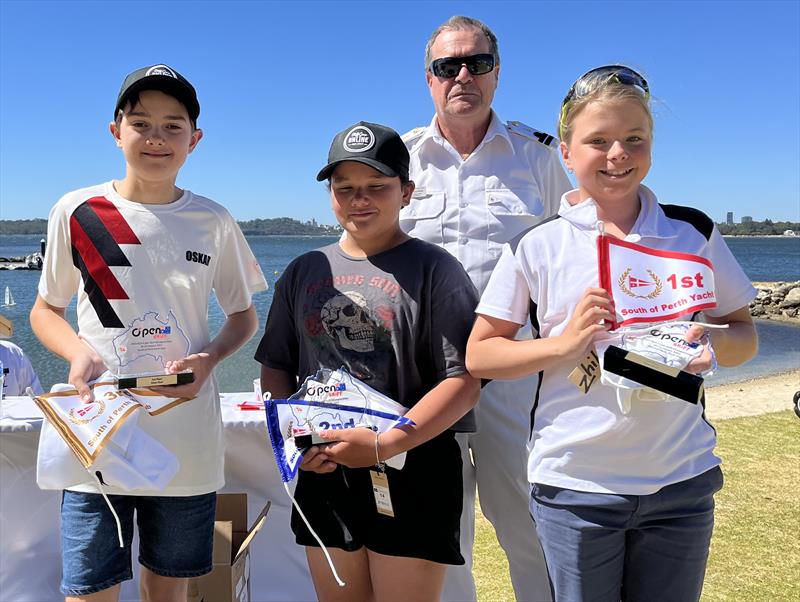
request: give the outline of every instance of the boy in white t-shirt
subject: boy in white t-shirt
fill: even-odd
[[[124,80],[109,130],[126,158],[126,177],[66,194],[51,210],[48,225],[48,250],[31,319],[33,330],[46,347],[70,363],[68,380],[89,404],[93,396],[87,383],[107,369],[118,375],[160,370],[175,372],[191,369],[195,379],[191,384],[156,388],[165,395],[194,398],[159,416],[142,416],[139,426],[178,456],[181,470],[164,490],[127,492],[106,488],[121,520],[126,548],[118,547],[114,519],[88,474],[86,484],[64,492],[61,515],[63,574],[61,588],[68,600],[116,600],[122,581],[132,578],[130,552],[135,510],[140,538],[141,590],[142,600],[186,600],[187,578],[210,572],[216,492],[223,484],[222,426],[214,367],[246,342],[258,327],[251,295],[267,287],[257,262],[232,216],[217,203],[175,186],[178,171],[203,136],[196,125],[200,107],[192,84],[168,66],[157,65],[136,70]],[[211,290],[228,318],[215,338],[209,336],[207,317]],[[77,293],[78,333],[65,319],[65,308]]]

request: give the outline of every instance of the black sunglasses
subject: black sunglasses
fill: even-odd
[[[457,57],[445,57],[431,61],[430,70],[435,76],[443,78],[453,78],[457,76],[463,66],[466,66],[470,74],[475,75],[481,75],[490,72],[495,66],[495,60],[493,54],[489,53],[482,53],[469,56]]]
[[[606,65],[590,70],[579,78],[570,88],[562,103],[562,108],[572,100],[586,95],[600,83],[611,81],[615,83],[635,87],[647,98],[649,97],[649,87],[645,79],[637,72],[629,67],[622,65]]]

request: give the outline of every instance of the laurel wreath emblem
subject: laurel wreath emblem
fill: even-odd
[[[96,418],[104,413],[106,408],[106,403],[103,399],[99,399],[94,402],[98,405],[97,411],[89,418],[83,418],[77,417],[75,408],[70,409],[68,413],[70,421],[76,424],[81,425],[87,424]]]
[[[628,268],[623,273],[618,280],[617,283],[620,289],[629,296],[642,299],[654,299],[659,296],[663,288],[663,284],[661,280],[652,270],[648,269],[646,271],[653,280],[656,286],[654,290],[650,293],[646,295],[638,295],[632,292],[625,284],[627,278],[632,271],[632,268]]]

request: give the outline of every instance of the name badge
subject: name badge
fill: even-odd
[[[388,478],[386,472],[381,472],[371,469],[370,474],[372,481],[373,491],[375,496],[376,508],[379,513],[387,516],[394,517],[394,513],[390,496]]]

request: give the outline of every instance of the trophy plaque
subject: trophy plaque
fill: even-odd
[[[162,372],[144,373],[131,375],[127,375],[118,377],[118,389],[131,389],[158,386],[182,385],[194,382],[194,376],[192,371],[172,374],[167,374]]]

